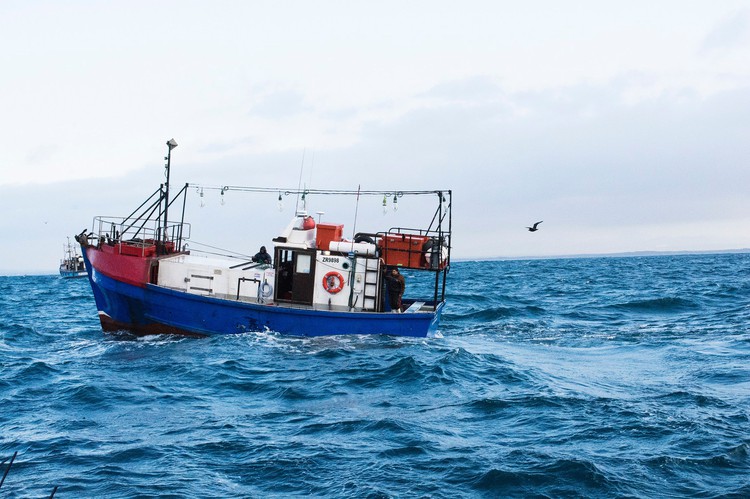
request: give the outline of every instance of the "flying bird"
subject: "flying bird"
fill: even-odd
[[[532,227],[526,227],[530,232],[534,232],[538,230],[537,226],[544,221],[540,221],[535,223],[534,223]]]

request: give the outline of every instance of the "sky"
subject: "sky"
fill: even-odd
[[[706,251],[750,248],[750,1],[439,1],[209,1],[2,1],[0,7],[0,273],[55,272],[67,237],[91,227],[94,215],[126,216],[163,182],[165,142],[173,137],[179,144],[172,154],[172,184],[279,186],[354,189],[452,189],[454,259],[592,254],[640,251]],[[251,254],[280,232],[294,212],[292,199],[279,212],[276,196],[257,198],[229,191],[222,203],[219,192],[191,189],[187,211],[194,241]],[[398,212],[382,213],[382,199],[369,198],[360,202],[357,229],[374,231],[395,225],[398,216],[419,218],[420,203],[401,199]],[[326,211],[322,220],[354,227],[353,203],[326,208],[327,199],[310,200],[309,211]],[[530,233],[524,227],[542,219],[539,232]]]

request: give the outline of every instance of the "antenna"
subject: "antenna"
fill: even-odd
[[[178,145],[173,137],[165,143],[168,147],[168,155],[164,158],[167,162],[165,166],[166,172],[165,171],[166,179],[164,198],[164,225],[162,234],[164,243],[168,242],[167,241],[168,214],[169,200],[170,167],[171,163],[171,151]]]
[[[315,151],[312,152],[311,165],[309,179],[309,181],[307,187],[312,187],[312,182],[314,165],[315,155]]]
[[[358,212],[358,207],[360,195],[360,191],[361,183],[358,187],[356,198],[355,213],[353,227],[352,237],[352,241],[354,241],[356,232],[356,228]]]
[[[297,197],[295,207],[295,216],[297,215],[299,208],[299,198],[302,182],[301,182],[303,171],[306,148],[303,150],[302,165],[301,163],[299,178],[297,192]]]

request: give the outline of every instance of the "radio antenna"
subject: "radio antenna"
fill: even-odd
[[[312,182],[314,166],[315,155],[315,151],[313,151],[312,154],[311,163],[311,167],[310,171],[309,180],[307,187],[307,188],[311,188],[312,186]]]
[[[356,198],[355,213],[353,226],[352,241],[354,241],[356,232],[357,217],[358,213],[358,208],[360,196],[360,191],[361,183],[358,187]]]
[[[295,216],[296,216],[299,210],[299,198],[301,186],[301,182],[303,171],[305,157],[306,149],[307,148],[303,149],[302,164],[301,163],[299,178],[297,192],[297,196],[295,208]]]

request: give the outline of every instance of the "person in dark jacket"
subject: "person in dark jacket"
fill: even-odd
[[[389,271],[386,271],[385,278],[387,282],[387,287],[390,305],[393,312],[401,312],[402,299],[405,289],[405,279],[400,273],[397,268],[393,268]]]
[[[272,258],[270,254],[266,250],[266,246],[261,246],[259,252],[254,255],[252,259],[253,262],[256,262],[270,265],[272,262]]]

